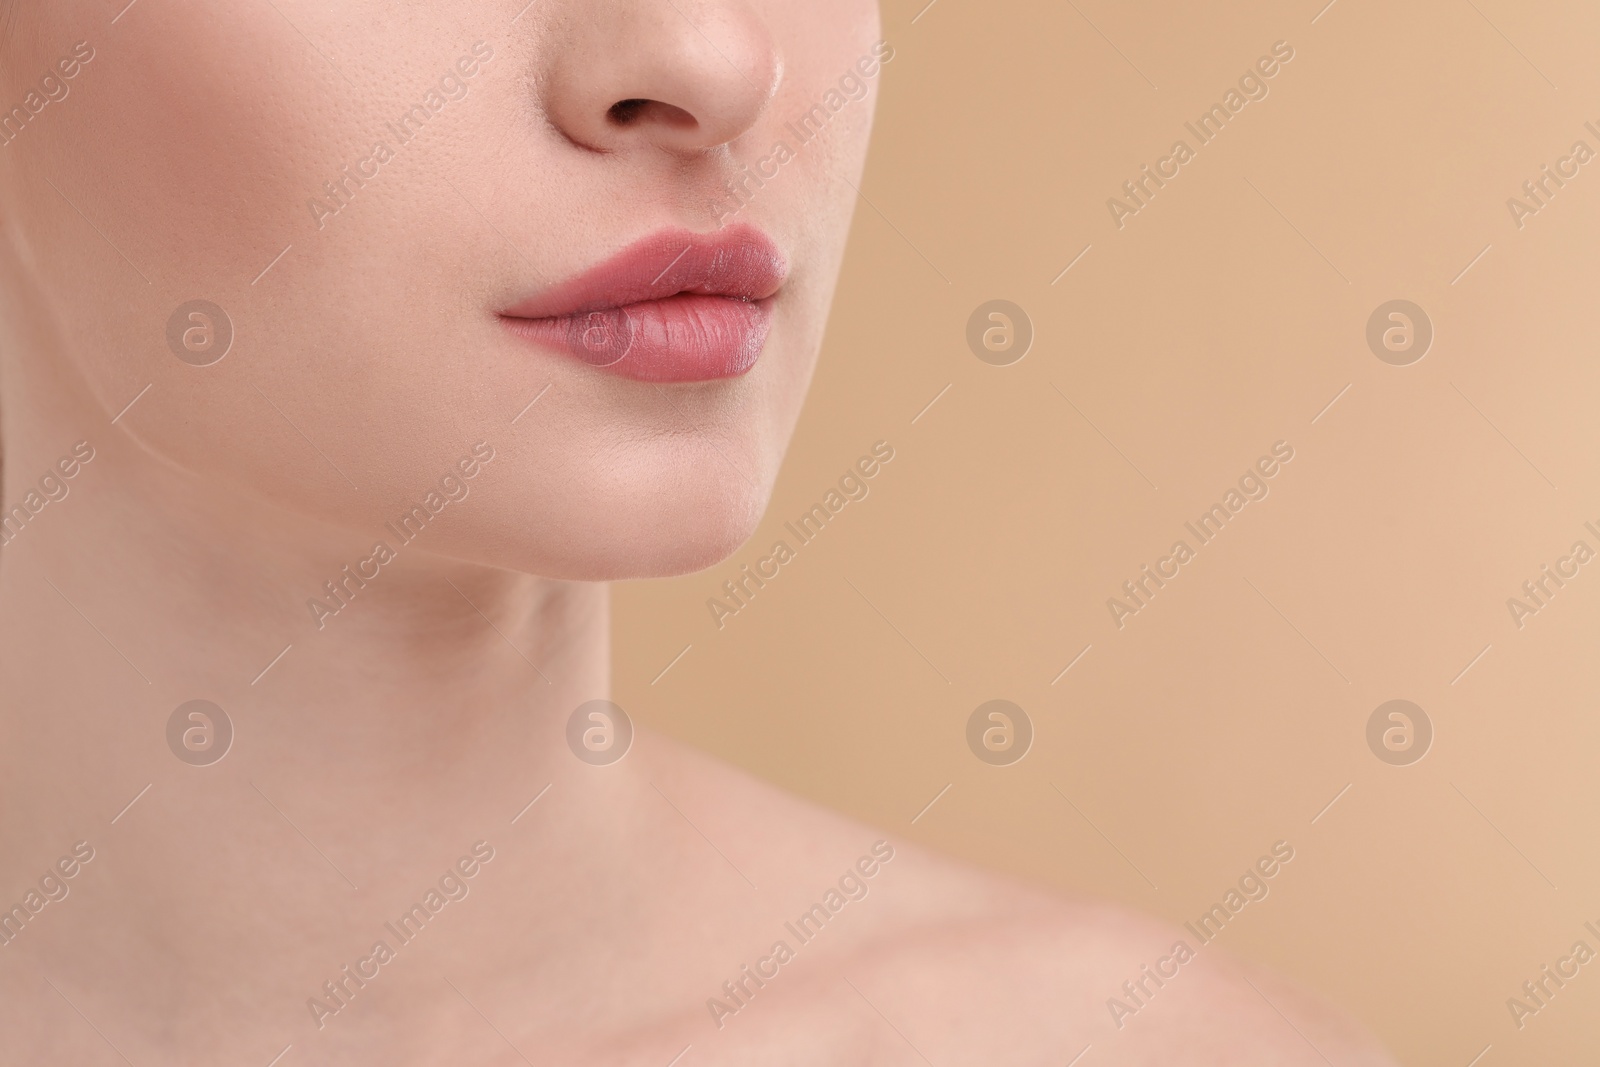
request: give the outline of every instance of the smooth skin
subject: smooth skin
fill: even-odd
[[[1119,1030],[1104,1002],[1178,937],[1157,923],[978,873],[811,806],[647,731],[611,766],[580,763],[565,740],[572,709],[609,691],[607,580],[685,573],[727,557],[751,532],[766,503],[819,350],[862,168],[880,69],[735,217],[770,233],[793,265],[761,361],[742,379],[664,387],[617,378],[509,336],[494,312],[668,225],[708,231],[728,222],[726,187],[875,49],[878,12],[865,0],[460,0],[0,1],[0,106],[28,112],[0,149],[0,421],[5,506],[45,499],[0,555],[0,908],[11,908],[80,840],[95,852],[0,950],[0,1062],[341,1065],[1063,1064],[1091,1044],[1086,1064],[1388,1064],[1385,1054],[1333,1013],[1207,948]],[[481,442],[493,451],[454,501],[332,617],[314,618],[306,605]],[[493,851],[448,903],[334,1013],[311,1006],[377,939],[480,841]],[[173,757],[164,732],[173,708],[196,698],[223,706],[236,734],[222,761],[198,768]],[[198,298],[225,308],[235,335],[225,359],[203,368],[176,359],[166,340],[173,309]],[[894,854],[810,944],[785,930],[882,839]],[[717,1016],[706,1003],[783,938],[796,953],[736,1014]],[[323,191],[380,142],[391,157],[337,202]],[[387,128],[433,88],[441,104],[404,145]],[[54,499],[58,464],[81,441],[93,450]]]

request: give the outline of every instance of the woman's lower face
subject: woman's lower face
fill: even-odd
[[[746,537],[767,496],[811,373],[855,200],[879,77],[893,50],[878,40],[875,5],[845,0],[800,8],[776,3],[519,4],[267,3],[228,6],[139,2],[113,21],[94,3],[21,3],[13,4],[4,101],[16,103],[0,152],[11,320],[23,353],[72,385],[53,390],[83,418],[113,417],[148,384],[151,388],[116,425],[162,462],[337,526],[371,526],[470,443],[492,440],[510,472],[450,532],[443,551],[548,576],[592,579],[683,572],[719,559]]]
[[[0,23],[0,393],[8,512],[0,545],[0,810],[0,1058],[26,1062],[582,1063],[922,1062],[907,1034],[938,1034],[941,1062],[1054,1062],[1104,1019],[1098,992],[1135,961],[1173,959],[1170,931],[1112,908],[1066,903],[947,861],[795,799],[668,740],[611,703],[607,581],[686,573],[727,558],[760,521],[813,372],[856,201],[878,85],[896,58],[871,3],[696,0],[478,2],[10,0]],[[1197,1045],[1289,1063],[1302,1053],[1216,954],[1183,970],[1188,1023],[1127,1038],[1124,1055],[1168,1058]]]

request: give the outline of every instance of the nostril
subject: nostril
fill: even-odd
[[[640,98],[629,98],[617,102],[607,110],[607,120],[615,126],[631,126],[648,120],[665,126],[681,128],[693,128],[699,124],[692,114],[682,108],[655,100]]]
[[[636,98],[623,100],[612,105],[608,112],[608,117],[611,122],[617,125],[628,125],[638,118],[651,101]]]

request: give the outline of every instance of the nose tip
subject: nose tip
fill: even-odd
[[[693,154],[732,142],[751,128],[770,103],[783,76],[783,63],[771,35],[753,11],[739,3],[680,0],[648,0],[644,3],[612,4],[578,0],[570,14],[552,24],[558,40],[549,42],[547,77],[541,79],[544,113],[569,140],[592,149],[611,152],[646,146],[681,154]]]

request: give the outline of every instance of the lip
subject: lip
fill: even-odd
[[[501,310],[500,318],[515,335],[625,378],[656,382],[706,381],[739,376],[755,365],[770,329],[773,297],[787,278],[787,260],[771,239],[754,227],[739,224],[707,234],[672,228],[653,233],[579,275]]]

